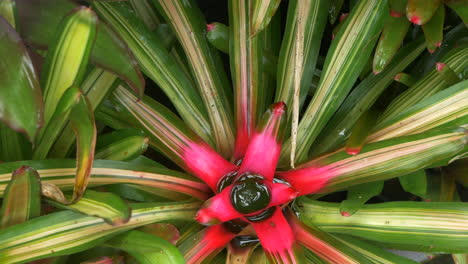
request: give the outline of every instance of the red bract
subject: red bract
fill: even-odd
[[[329,169],[306,164],[298,169],[276,173],[280,180],[274,180],[277,163],[280,155],[284,130],[287,121],[285,117],[286,106],[282,101],[271,106],[264,115],[257,128],[250,138],[242,162],[239,167],[225,160],[205,143],[191,143],[185,149],[183,158],[188,170],[208,184],[211,188],[217,194],[205,202],[197,214],[196,219],[199,223],[206,225],[215,225],[206,230],[201,244],[196,247],[199,252],[189,258],[189,262],[195,262],[202,257],[225,246],[236,234],[239,230],[229,232],[225,227],[232,225],[227,221],[235,220],[252,225],[266,253],[272,258],[288,263],[294,263],[297,255],[293,231],[284,216],[281,208],[299,195],[305,195],[320,191],[334,174]]]

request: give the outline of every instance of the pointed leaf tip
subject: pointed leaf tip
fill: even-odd
[[[227,161],[209,146],[205,143],[188,142],[188,145],[183,147],[183,152],[182,157],[185,166],[188,171],[202,180],[215,192],[217,191],[217,186],[220,179],[225,175],[236,170],[236,166]]]
[[[209,32],[213,30],[215,28],[216,24],[214,23],[210,23],[212,24],[207,24],[206,27],[207,31]]]
[[[272,105],[265,113],[257,129],[252,136],[249,144],[247,147],[246,153],[241,165],[239,172],[241,174],[248,171],[262,175],[267,180],[273,180],[274,174],[281,150],[282,142],[286,125],[286,104],[283,102],[279,102]]]

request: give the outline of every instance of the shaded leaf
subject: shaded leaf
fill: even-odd
[[[43,105],[41,91],[36,73],[30,58],[22,41],[16,32],[4,18],[0,16],[0,58],[0,85],[3,87],[0,90],[0,120],[16,131],[24,133],[30,141],[34,141],[39,128],[42,124]]]
[[[23,166],[13,172],[9,183],[4,193],[0,211],[0,230],[19,224],[28,220],[39,216],[41,211],[41,187],[40,178],[37,172],[32,167]]]

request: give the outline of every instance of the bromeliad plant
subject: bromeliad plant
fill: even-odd
[[[383,248],[452,253],[455,261],[466,261],[468,250],[468,207],[465,203],[468,105],[466,3],[462,1],[376,0],[363,1],[293,0],[281,4],[279,0],[228,1],[229,26],[216,22],[209,25],[193,0],[70,1],[66,0],[0,0],[0,161],[0,263],[23,263],[38,260],[42,263],[206,263],[416,263]],[[222,64],[229,61],[232,86]],[[147,85],[151,96],[143,95]]]

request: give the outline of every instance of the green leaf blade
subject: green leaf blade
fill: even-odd
[[[16,32],[4,18],[0,16],[0,47],[1,45],[0,54],[1,59],[0,66],[0,85],[3,87],[0,90],[0,120],[16,131],[24,133],[30,141],[34,140],[43,121],[42,117],[43,111],[42,94],[37,76],[29,55],[22,41]]]
[[[1,208],[0,209],[0,230],[26,221],[39,216],[41,209],[41,187],[40,178],[37,172],[32,168],[25,166],[23,166],[13,172],[12,178],[5,191]]]

